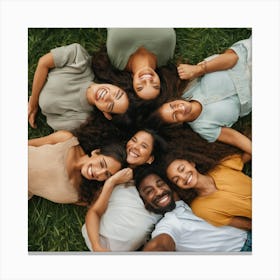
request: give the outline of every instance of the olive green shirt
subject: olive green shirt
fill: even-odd
[[[174,28],[107,28],[107,41],[106,45],[109,58],[114,67],[120,70],[124,70],[128,62],[129,58],[138,48],[143,47],[157,56],[157,67],[164,65],[171,59],[173,58],[176,42],[176,34]]]
[[[79,44],[75,43],[70,45],[59,47],[51,50],[54,59],[55,67],[49,71],[47,80],[40,94],[39,101],[39,105],[43,114],[46,116],[46,120],[49,126],[56,130],[67,130],[72,131],[85,121],[90,114],[93,108],[88,102],[86,96],[86,91],[89,85],[93,83],[94,75],[91,68],[91,58],[85,49]]]

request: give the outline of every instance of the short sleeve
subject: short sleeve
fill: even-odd
[[[239,58],[239,62],[246,64],[251,63],[252,59],[252,40],[251,36],[250,38],[236,42],[229,48],[235,51]]]
[[[75,43],[73,44],[56,48],[51,50],[52,56],[53,54],[54,62],[56,67],[60,68],[64,67],[68,65],[77,65],[78,67],[83,64],[88,65],[90,61],[90,57],[86,50],[79,44]]]
[[[222,162],[221,160],[221,165],[235,170],[242,171],[243,167],[244,167],[244,163],[243,163],[241,155],[235,155],[225,158]]]
[[[161,234],[167,234],[172,237],[176,245],[180,239],[182,229],[181,224],[178,220],[178,218],[171,212],[167,212],[169,213],[166,213],[163,219],[158,222],[156,226],[154,231],[152,233],[152,238],[153,238]]]
[[[189,123],[189,124],[193,130],[197,133],[203,138],[207,140],[209,142],[215,142],[218,138],[221,132],[221,126],[217,125],[216,125],[212,122],[207,123],[207,125],[204,124],[199,121],[194,122],[196,123]]]

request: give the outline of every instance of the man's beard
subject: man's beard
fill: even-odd
[[[157,214],[164,214],[173,210],[176,206],[176,204],[173,198],[173,196],[172,192],[167,191],[159,197],[156,197],[154,200],[154,201],[159,199],[168,194],[171,196],[171,200],[169,204],[164,207],[159,207],[161,206],[156,207],[153,205],[146,203],[145,202],[145,207],[147,210]]]

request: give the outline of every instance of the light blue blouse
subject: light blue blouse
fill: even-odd
[[[239,58],[235,66],[229,70],[213,72],[205,75],[197,80],[182,96],[186,100],[195,100],[201,103],[202,107],[202,111],[199,117],[194,121],[189,123],[192,129],[209,142],[215,142],[221,133],[221,127],[231,127],[238,119],[250,113],[252,109],[251,78],[252,58],[251,37],[248,39],[239,41],[229,48],[235,51]],[[209,61],[218,55],[214,55],[204,60]]]

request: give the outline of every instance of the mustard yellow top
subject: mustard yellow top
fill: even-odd
[[[207,196],[197,197],[191,204],[191,208],[196,215],[204,219],[210,223],[216,226],[228,225],[234,216],[240,216],[252,219],[252,179],[242,172],[243,167],[243,163],[240,155],[234,155],[221,162],[214,170],[208,173],[208,175],[212,176],[216,185],[217,191]]]

